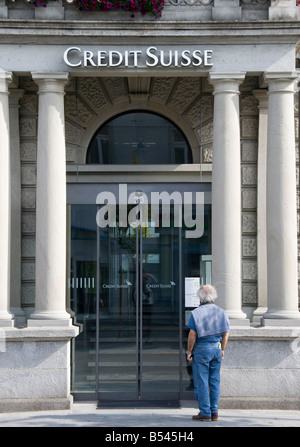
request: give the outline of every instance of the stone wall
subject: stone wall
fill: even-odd
[[[205,78],[152,78],[147,85],[147,91],[143,94],[134,91],[132,79],[129,83],[127,78],[72,78],[66,87],[65,106],[66,120],[67,164],[84,164],[87,145],[83,145],[83,141],[89,141],[94,131],[109,117],[122,110],[147,107],[165,112],[176,123],[185,126],[184,130],[190,141],[196,141],[193,150],[194,162],[210,165],[212,161],[213,116],[213,88]],[[251,314],[258,304],[257,271],[257,168],[258,134],[258,102],[253,93],[258,87],[258,77],[247,77],[241,86],[240,105],[241,140],[241,161],[242,183],[241,187],[242,203],[242,294],[243,304]],[[28,314],[33,310],[35,291],[35,201],[37,126],[38,106],[37,87],[30,77],[20,77],[19,86],[24,92],[20,100],[20,116],[22,203],[22,304]],[[298,92],[295,97],[295,109],[296,139],[298,143]],[[297,173],[298,171],[299,153],[297,144]],[[300,214],[300,201],[298,207],[298,218]]]
[[[257,169],[258,147],[258,103],[254,96],[253,91],[258,88],[258,79],[254,77],[247,78],[241,87],[240,103],[241,125],[241,172],[242,216],[242,299],[243,305],[253,307],[257,306],[257,299],[258,295],[257,286]]]
[[[26,312],[30,313],[33,309],[35,300],[35,249],[36,199],[36,165],[37,143],[37,126],[38,106],[37,87],[30,77],[20,77],[19,87],[25,92],[20,100],[20,146],[21,168],[21,183],[22,187],[21,194],[21,204],[22,208],[21,227],[22,236],[21,255],[22,258],[21,273],[22,286],[21,291],[21,299],[22,305]]]

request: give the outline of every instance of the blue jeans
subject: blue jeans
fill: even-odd
[[[220,347],[220,343],[216,342],[209,342],[207,343],[199,343],[194,346],[193,353],[193,359],[192,364],[194,384],[194,391],[196,399],[198,402],[199,409],[202,415],[210,417],[212,413],[218,412],[218,406],[220,394],[220,373],[222,356],[222,352]]]

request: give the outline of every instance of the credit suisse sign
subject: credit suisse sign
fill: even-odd
[[[130,68],[135,67],[139,68],[150,67],[213,67],[213,50],[207,49],[202,50],[197,48],[191,49],[160,49],[156,46],[152,46],[138,50],[134,49],[130,50],[100,49],[92,50],[73,46],[68,48],[64,52],[63,57],[65,64],[71,67],[85,67],[104,68],[119,67]]]

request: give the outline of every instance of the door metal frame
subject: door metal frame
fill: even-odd
[[[96,396],[96,400],[99,401],[99,333],[100,311],[100,289],[99,291],[100,283],[100,262],[99,264],[100,256],[100,229],[97,224],[97,245],[96,254],[97,258],[96,265],[96,360],[95,364],[96,364],[95,370],[96,378],[96,387],[95,392]],[[99,210],[101,206],[97,205],[97,213]]]
[[[142,271],[141,267],[142,261],[142,241],[141,226],[136,224],[136,286],[135,290],[138,291],[136,298],[136,395],[136,399],[140,399],[142,392],[142,335],[142,302],[141,298],[142,290]]]

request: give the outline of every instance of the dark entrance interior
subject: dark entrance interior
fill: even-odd
[[[186,280],[193,278],[203,283],[210,281],[211,263],[211,221],[210,184],[183,184],[126,184],[127,197],[133,198],[124,210],[120,201],[120,185],[115,184],[91,185],[69,185],[68,191],[69,215],[69,248],[70,258],[67,291],[74,322],[80,325],[80,335],[73,341],[72,354],[72,393],[77,400],[97,400],[100,405],[161,404],[165,406],[177,404],[182,399],[194,398],[190,367],[186,364],[185,355],[187,331],[186,324],[191,308],[187,299]],[[160,206],[156,214],[151,213],[151,193],[163,191],[170,195],[176,191],[183,199],[186,192],[192,193],[195,202],[196,192],[202,191],[204,199],[203,234],[198,238],[187,237],[187,231],[195,229],[188,219],[184,220],[184,202],[177,208],[171,200],[167,211],[170,220],[163,220],[164,207]],[[99,203],[99,193],[116,198],[110,205]],[[192,203],[192,214],[195,218],[195,203]]]

